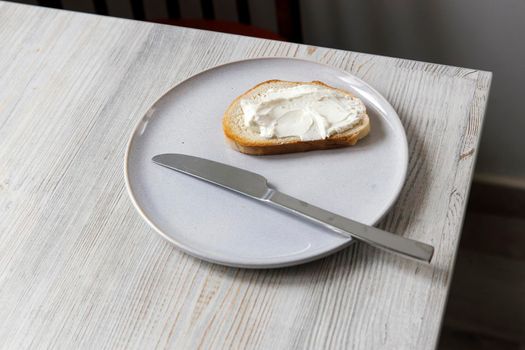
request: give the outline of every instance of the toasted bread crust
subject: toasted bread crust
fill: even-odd
[[[240,100],[250,95],[258,90],[263,86],[275,84],[284,84],[288,86],[307,84],[318,85],[337,90],[345,94],[350,95],[350,93],[341,89],[335,88],[318,81],[306,82],[290,82],[278,80],[268,80],[257,85],[236,98],[225,111],[223,119],[223,129],[227,140],[231,147],[236,150],[243,153],[253,155],[268,155],[330,149],[350,146],[356,144],[357,141],[367,136],[370,130],[370,122],[367,114],[358,125],[341,133],[334,134],[326,139],[303,141],[296,137],[277,138],[273,139],[251,138],[235,130],[234,121],[237,116],[235,110],[239,109]]]

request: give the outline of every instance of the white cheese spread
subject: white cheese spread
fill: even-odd
[[[272,88],[254,98],[241,99],[240,105],[244,115],[244,126],[260,136],[268,139],[290,137],[298,137],[303,141],[325,139],[336,133],[343,132],[355,126],[366,114],[366,108],[360,99],[343,93],[337,90],[322,86],[305,84],[286,88]]]

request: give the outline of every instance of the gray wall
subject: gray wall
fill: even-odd
[[[501,182],[525,186],[525,136],[525,112],[521,102],[525,77],[525,0],[314,0],[301,0],[304,41],[310,44],[440,63],[492,71],[494,75],[491,96],[482,138],[476,172],[478,176]],[[254,25],[276,31],[273,0],[250,0],[250,4]],[[218,19],[236,20],[235,0],[214,0]],[[144,0],[147,18],[166,17],[166,0]],[[131,17],[128,0],[107,0],[110,16]],[[199,0],[180,0],[183,17],[200,17]],[[64,6],[69,9],[83,11],[94,11],[90,0],[63,0]],[[20,0],[31,4],[37,0]]]

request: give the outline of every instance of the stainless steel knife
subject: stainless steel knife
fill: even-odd
[[[160,154],[151,158],[155,163],[168,168],[209,182],[285,210],[315,222],[331,230],[343,235],[352,237],[376,247],[399,255],[430,263],[435,248],[430,245],[390,233],[368,225],[363,224],[319,208],[269,187],[267,183],[267,179],[260,175],[249,171],[206,159],[182,154]]]

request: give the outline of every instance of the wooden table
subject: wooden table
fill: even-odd
[[[244,37],[27,6],[1,2],[0,13],[0,348],[52,348],[305,349],[431,349],[436,346],[450,283],[492,74],[475,70],[351,52]],[[229,268],[203,262],[178,251],[151,230],[134,209],[126,193],[122,169],[125,146],[133,126],[156,99],[175,84],[203,70],[225,62],[261,56],[291,56],[321,62],[346,70],[371,84],[385,96],[397,110],[406,129],[410,150],[409,175],[399,201],[379,226],[390,231],[435,245],[436,251],[432,265],[416,263],[358,244],[327,258],[298,267],[273,270],[250,270]]]

